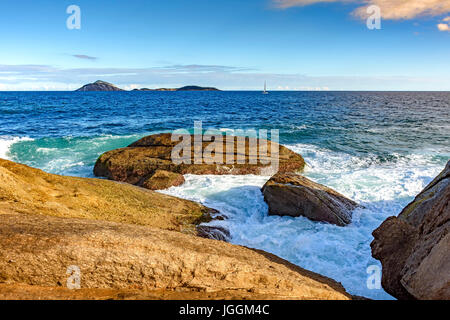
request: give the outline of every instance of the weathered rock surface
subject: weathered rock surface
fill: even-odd
[[[389,217],[373,234],[375,238],[371,245],[373,257],[381,261],[383,267],[382,286],[387,292],[399,299],[435,299],[450,300],[450,237],[449,233],[450,225],[450,160],[443,172],[437,177],[402,211],[398,217]]]
[[[269,206],[269,214],[274,215],[298,217],[304,216],[312,220],[326,222],[342,226],[349,224],[352,218],[352,211],[357,207],[356,203],[335,191],[329,188],[314,182],[300,175],[292,173],[279,173],[274,176],[263,186],[262,190],[265,200]]]
[[[193,234],[197,234],[196,225],[200,223],[209,221],[216,211],[205,207],[197,203],[165,195],[126,184],[105,180],[68,177],[55,175],[9,161],[0,159],[0,211],[5,210],[31,214],[43,214],[53,216],[102,220],[141,225]]]
[[[112,84],[104,81],[99,80],[95,82],[85,85],[82,87],[76,90],[77,91],[81,92],[98,91],[124,91],[124,90],[119,88]]]
[[[151,178],[157,170],[161,170],[173,172],[180,174],[214,174],[218,175],[233,174],[261,174],[268,175],[273,174],[271,164],[272,149],[274,158],[279,154],[279,172],[291,172],[303,170],[305,163],[302,157],[283,146],[267,141],[267,153],[252,154],[249,147],[250,139],[246,138],[246,147],[241,149],[235,141],[233,150],[227,150],[225,138],[222,145],[224,152],[216,155],[213,151],[212,155],[220,159],[223,164],[208,164],[203,159],[198,163],[194,163],[194,136],[190,136],[191,142],[188,155],[181,152],[181,159],[190,160],[190,164],[177,164],[172,161],[172,152],[174,147],[179,145],[180,141],[171,141],[171,133],[148,136],[132,144],[128,147],[107,152],[100,156],[94,168],[94,175],[145,187],[144,182]],[[203,142],[202,147],[203,152],[212,142]],[[238,157],[242,157],[245,162],[241,164],[237,163]],[[261,159],[266,162],[262,163]]]
[[[204,207],[194,203],[169,197],[128,185],[102,180],[65,177],[50,174],[0,159],[0,298],[79,299],[153,299],[157,298],[174,299],[198,298],[211,299],[243,298],[250,299],[350,299],[341,285],[330,279],[300,268],[271,254],[226,243],[179,232],[184,231],[179,224],[192,224],[192,220],[203,216]],[[78,266],[81,272],[80,282],[82,290],[69,292],[65,287],[69,276],[67,270],[69,266]],[[194,212],[184,212],[188,208]]]
[[[162,290],[169,291],[178,290],[194,292],[209,292],[239,290],[280,299],[348,299],[349,297],[340,285],[331,280],[293,265],[273,255],[226,243],[159,229],[92,220],[72,219],[16,213],[2,213],[0,219],[0,282],[7,284],[16,283],[46,287],[58,287],[65,286],[68,278],[66,271],[69,266],[79,266],[81,273],[81,288],[128,290]]]
[[[161,190],[169,188],[173,186],[177,186],[182,185],[185,181],[185,180],[182,174],[161,170],[157,170],[150,178],[146,180],[142,183],[142,187],[151,190]]]

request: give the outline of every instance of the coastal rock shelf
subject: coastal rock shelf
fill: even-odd
[[[269,207],[269,214],[274,215],[298,217],[304,216],[314,221],[326,222],[342,226],[349,224],[352,218],[352,212],[358,205],[353,201],[333,190],[327,187],[314,182],[300,175],[292,173],[279,173],[272,177],[264,186],[262,190],[265,200]]]
[[[5,160],[0,159],[0,214],[4,208],[26,214],[42,214],[52,216],[71,218],[80,218],[140,225],[197,235],[197,224],[210,221],[217,212],[198,203],[169,196],[129,185],[106,180],[68,177],[46,173],[40,170]],[[205,235],[203,229],[201,235]]]
[[[398,217],[390,217],[377,229],[373,233],[375,240],[371,243],[373,257],[381,261],[383,267],[382,286],[387,292],[399,299],[435,299],[450,300],[450,294],[450,165],[450,160],[441,174],[437,177],[402,211]]]
[[[70,298],[83,299],[164,299],[334,299],[347,300],[352,298],[340,284],[330,279],[303,269],[271,254],[215,240],[200,238],[192,231],[210,210],[198,204],[112,181],[58,176],[22,165],[0,159],[0,262],[0,298],[16,299],[21,298],[58,299]],[[81,290],[71,291],[63,288],[67,282],[67,271],[69,266],[77,266],[81,272]]]
[[[249,138],[246,138],[246,148],[241,151],[235,142],[233,149],[228,151],[226,147],[226,140],[223,141],[223,153],[218,155],[224,164],[207,164],[204,160],[198,164],[194,164],[194,136],[190,137],[191,143],[188,147],[189,154],[181,154],[184,159],[188,158],[192,164],[177,164],[172,161],[172,149],[181,142],[171,140],[171,133],[147,136],[125,148],[109,151],[100,156],[95,165],[94,170],[95,175],[117,181],[125,182],[139,186],[146,187],[146,183],[158,170],[162,170],[179,174],[201,174],[224,175],[228,174],[239,175],[249,174],[264,175],[271,175],[272,150],[279,150],[279,172],[287,172],[302,171],[305,165],[304,158],[285,147],[270,141],[266,141],[268,150],[267,154],[259,153],[255,155],[251,153],[249,146]],[[202,153],[213,142],[202,142]],[[237,164],[236,160],[239,155],[245,159],[244,164]],[[259,146],[262,142],[260,139],[256,139]],[[226,164],[231,158],[233,164]],[[256,160],[254,165],[251,160]],[[265,160],[264,164],[261,159]]]

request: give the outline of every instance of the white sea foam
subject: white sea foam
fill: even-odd
[[[188,199],[201,202],[210,207],[217,209],[230,218],[226,220],[212,222],[230,230],[233,243],[269,251],[300,266],[332,278],[342,283],[350,293],[376,299],[388,299],[392,298],[382,290],[367,289],[367,267],[381,264],[371,257],[370,243],[373,239],[370,233],[388,217],[397,214],[442,168],[440,164],[432,163],[431,156],[421,155],[413,155],[398,159],[393,163],[379,163],[374,157],[360,158],[333,152],[310,145],[297,144],[289,147],[305,156],[308,166],[305,175],[316,181],[332,187],[362,204],[366,208],[355,210],[352,224],[346,227],[338,227],[333,225],[313,222],[305,218],[278,217],[270,216],[260,189],[269,178],[258,176],[203,176],[187,175],[185,184],[179,187],[174,187],[161,192]]]
[[[367,285],[367,266],[380,264],[371,257],[370,246],[372,231],[382,223],[388,216],[397,215],[406,204],[435,176],[441,171],[445,163],[437,163],[432,156],[437,152],[420,151],[408,156],[393,155],[393,161],[381,161],[374,154],[361,157],[335,152],[312,145],[296,144],[287,147],[303,155],[308,165],[305,172],[306,176],[318,182],[331,187],[364,205],[365,209],[358,209],[354,212],[352,224],[343,228],[311,221],[305,218],[270,217],[260,189],[270,177],[254,176],[203,176],[187,175],[185,184],[161,192],[200,202],[227,215],[229,219],[211,223],[229,229],[233,243],[261,249],[275,254],[305,268],[319,273],[341,282],[350,293],[376,299],[391,298],[382,290],[368,290]],[[43,140],[36,140],[20,154],[10,154],[11,146],[16,143],[32,140],[28,138],[10,137],[0,137],[0,158],[10,158],[55,173],[82,176],[92,176],[92,168],[98,155],[106,151],[125,146],[141,137],[137,135],[128,136],[104,136],[88,138],[57,138],[53,141]]]
[[[12,145],[18,142],[23,141],[30,141],[34,140],[27,137],[18,137],[4,136],[0,136],[0,158],[6,159],[10,159],[10,149]]]

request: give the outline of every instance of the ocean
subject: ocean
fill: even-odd
[[[5,158],[58,174],[93,178],[92,170],[98,156],[106,151],[125,146],[146,135],[184,128],[191,129],[196,121],[202,121],[203,127],[226,131],[238,129],[279,129],[280,143],[301,154],[308,164],[304,175],[315,181],[333,188],[365,206],[355,211],[352,224],[344,228],[310,221],[306,218],[270,217],[260,189],[270,177],[254,176],[203,176],[187,175],[185,184],[161,192],[201,202],[226,214],[230,219],[211,223],[229,228],[232,243],[265,250],[302,267],[319,273],[341,282],[349,293],[375,299],[393,299],[383,290],[368,286],[368,267],[381,264],[370,256],[371,233],[389,216],[396,215],[443,169],[450,156],[450,92],[272,92],[266,96],[259,92],[0,92],[0,158]]]

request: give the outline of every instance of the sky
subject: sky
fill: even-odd
[[[214,86],[224,90],[262,90],[265,80],[270,90],[450,90],[450,0],[169,0],[1,0],[0,5],[0,90],[73,90],[85,84],[99,80],[111,82],[124,89],[170,87],[189,85]],[[72,4],[81,8],[80,29],[69,29],[67,8]],[[375,5],[381,11],[381,29],[369,29],[367,7]]]

